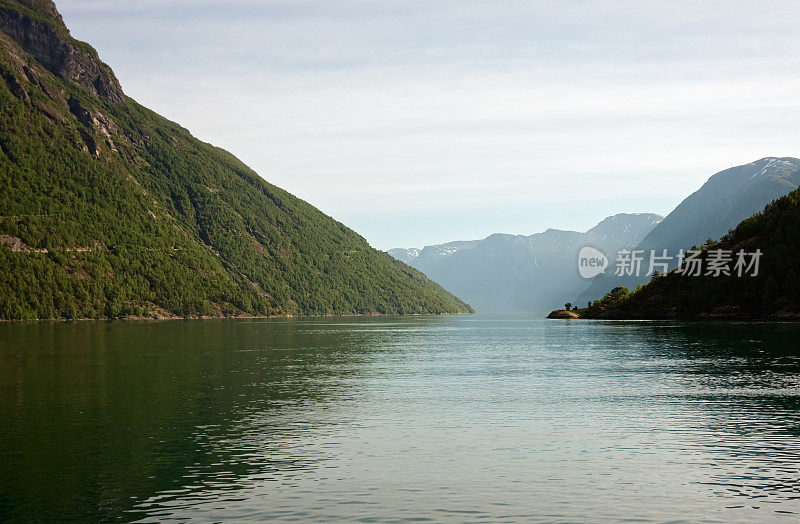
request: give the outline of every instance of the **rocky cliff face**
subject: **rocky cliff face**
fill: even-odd
[[[71,38],[53,2],[49,0],[0,0],[0,30],[12,38],[23,49],[47,69],[61,78],[75,83],[86,89],[95,96],[104,100],[117,103],[124,102],[125,96],[119,83],[111,69],[99,59],[96,51],[90,46]]]

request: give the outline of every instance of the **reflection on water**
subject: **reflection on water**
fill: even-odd
[[[545,321],[523,317],[478,316],[442,318],[24,324],[0,324],[0,520],[34,521],[54,519],[148,521],[189,518],[210,521],[279,518],[301,520],[535,520],[546,521],[707,519],[712,521],[796,519],[800,508],[800,326],[785,324],[702,324]]]

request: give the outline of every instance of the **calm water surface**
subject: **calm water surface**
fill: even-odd
[[[527,317],[475,316],[471,317],[344,320],[140,322],[0,325],[0,520],[27,522],[59,519],[150,522],[185,519],[201,521],[259,520],[468,521],[752,521],[797,520],[800,502],[800,326],[784,324],[703,324],[546,321]]]

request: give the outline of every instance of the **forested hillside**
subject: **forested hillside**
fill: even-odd
[[[370,247],[362,237],[305,202],[272,185],[227,152],[196,139],[185,129],[126,98],[110,69],[89,45],[73,40],[51,2],[43,0],[0,0],[0,269],[0,318],[10,319],[154,316],[202,316],[461,313],[472,309],[417,271]]]

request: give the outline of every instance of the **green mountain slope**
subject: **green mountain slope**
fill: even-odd
[[[188,131],[125,97],[112,72],[89,46],[72,39],[50,0],[0,1],[0,304],[0,319],[100,317],[464,313],[472,310],[419,272],[370,247],[363,238],[305,202],[266,182],[229,153],[193,138]]]
[[[582,316],[588,318],[624,318],[647,319],[674,318],[740,318],[800,320],[800,270],[796,264],[800,246],[800,190],[796,190],[767,206],[763,212],[741,222],[737,228],[717,242],[708,243],[702,247],[704,260],[708,260],[709,252],[715,250],[752,253],[760,249],[762,253],[758,276],[705,276],[697,277],[683,276],[672,272],[656,278],[630,295],[625,288],[618,288],[584,312]]]

